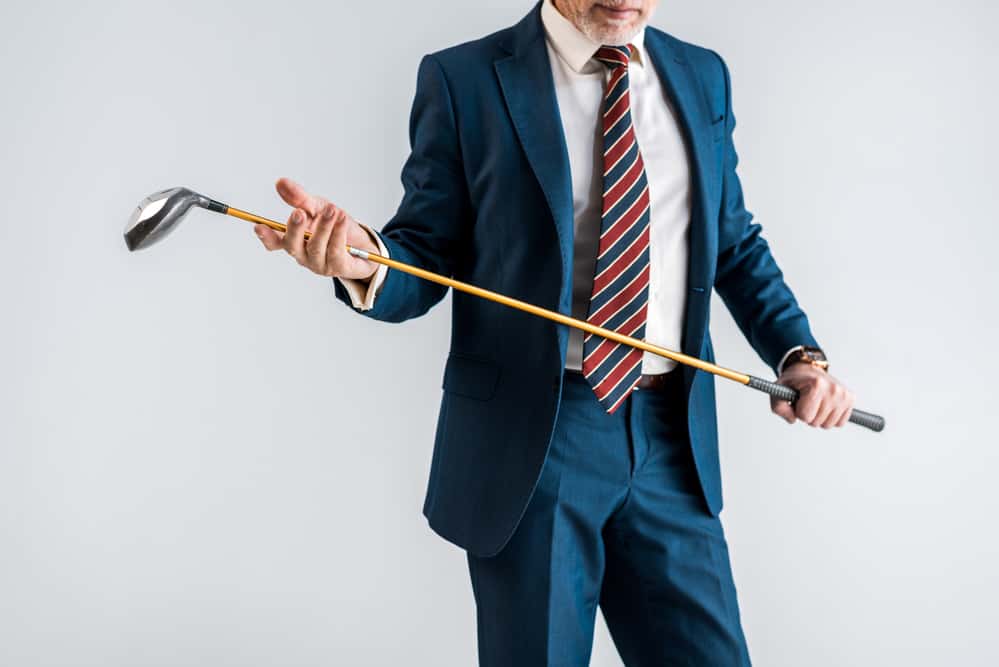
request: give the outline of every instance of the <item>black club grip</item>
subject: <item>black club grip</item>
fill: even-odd
[[[798,399],[799,395],[798,391],[792,388],[759,378],[751,376],[747,386],[788,402],[793,403]],[[882,431],[885,425],[884,417],[856,409],[853,409],[848,421],[878,432]]]

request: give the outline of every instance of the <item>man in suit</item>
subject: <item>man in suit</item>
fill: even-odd
[[[714,359],[708,325],[710,295],[717,290],[757,353],[802,397],[794,406],[774,401],[776,414],[826,428],[845,424],[854,398],[826,372],[823,356],[753,217],[744,208],[732,138],[734,123],[728,68],[717,54],[646,26],[657,0],[542,0],[518,25],[423,58],[410,123],[411,153],[401,173],[405,193],[397,213],[378,233],[287,178],[277,182],[279,194],[294,208],[283,236],[259,225],[256,230],[267,249],[283,249],[309,270],[334,278],[335,296],[361,314],[393,323],[421,315],[443,298],[447,288],[345,253],[349,244],[697,356]],[[435,531],[466,550],[478,612],[479,656],[482,665],[585,665],[589,659],[596,608],[599,603],[618,650],[627,665],[741,665],[749,663],[719,512],[722,508],[713,376],[468,294],[454,292],[451,340],[424,512]]]

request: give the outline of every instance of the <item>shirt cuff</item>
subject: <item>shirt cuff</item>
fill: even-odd
[[[789,356],[795,352],[803,349],[805,345],[798,345],[789,349],[783,356],[780,361],[778,365],[778,377],[783,373],[784,367],[785,362],[788,360]]]
[[[350,297],[352,306],[360,310],[368,310],[372,308],[376,297],[388,271],[387,265],[379,264],[378,268],[367,284],[362,280],[338,277],[334,278],[340,281]],[[385,257],[389,257],[389,252],[378,234],[364,223],[357,223],[366,230],[379,249],[379,254]]]

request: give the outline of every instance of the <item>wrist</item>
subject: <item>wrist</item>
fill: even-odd
[[[376,233],[368,226],[358,222],[354,221],[358,226],[366,232],[362,239],[357,245],[359,249],[373,254],[382,255],[382,249],[378,243]],[[372,281],[378,270],[380,265],[374,262],[366,261],[371,270],[367,276],[356,279],[366,285]]]
[[[790,349],[786,354],[779,367],[780,373],[797,364],[806,364],[828,373],[829,364],[828,360],[824,352],[818,347],[803,345]]]

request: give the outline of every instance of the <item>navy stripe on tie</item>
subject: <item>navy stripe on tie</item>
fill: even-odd
[[[631,115],[628,67],[634,48],[630,45],[601,47],[594,57],[610,69],[602,107],[602,212],[598,254],[586,321],[610,330],[640,339],[644,338],[648,299],[650,266],[649,229],[651,217],[647,177]],[[590,334],[583,338],[583,372],[604,409],[613,413],[624,402],[641,375],[641,350]]]

